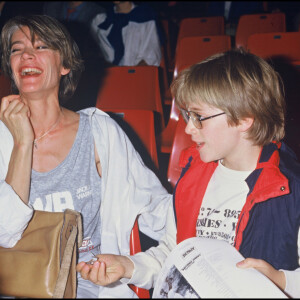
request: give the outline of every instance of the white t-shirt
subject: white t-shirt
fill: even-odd
[[[234,244],[235,230],[239,215],[246,200],[249,188],[245,180],[250,174],[253,171],[238,171],[227,168],[220,163],[220,160],[217,167],[211,178],[204,196],[202,205],[198,217],[196,229],[196,235],[199,237],[203,237],[224,240],[228,242],[232,245]]]

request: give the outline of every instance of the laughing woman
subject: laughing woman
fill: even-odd
[[[83,69],[83,63],[77,46],[64,27],[56,20],[47,16],[14,17],[6,23],[1,33],[2,57],[2,71],[12,79],[13,94],[3,98],[1,102],[0,113],[0,246],[13,247],[21,237],[32,215],[34,209],[59,212],[69,208],[81,212],[83,219],[84,241],[79,250],[79,261],[89,261],[94,253],[109,253],[129,255],[129,236],[137,215],[142,214],[139,222],[141,230],[158,241],[163,233],[165,224],[165,214],[171,198],[152,171],[146,168],[138,154],[123,131],[107,114],[95,108],[89,108],[78,112],[74,112],[63,108],[60,103],[73,95]],[[120,282],[112,287],[101,287],[79,276],[77,297],[136,297],[128,285]]]

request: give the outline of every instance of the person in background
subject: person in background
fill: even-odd
[[[149,288],[153,287],[163,262],[175,245],[188,238],[197,237],[217,239],[226,241],[236,248],[245,258],[236,267],[245,268],[254,267],[264,274],[289,296],[300,298],[300,231],[300,165],[294,153],[282,140],[285,134],[285,104],[283,87],[280,76],[266,61],[239,48],[223,53],[217,54],[182,71],[172,84],[171,89],[177,105],[187,123],[185,132],[190,135],[195,144],[182,152],[179,163],[183,170],[175,188],[173,203],[169,209],[165,236],[161,240],[159,245],[141,253],[126,257],[128,263],[125,267],[119,256],[104,254],[98,256],[98,261],[91,266],[81,262],[76,266],[82,277],[101,285],[108,285],[120,278],[140,287]]]
[[[81,212],[83,223],[83,242],[78,251],[80,260],[89,261],[97,254],[110,252],[115,254],[126,255],[130,254],[130,236],[135,220],[139,214],[139,230],[158,241],[165,231],[166,211],[172,198],[152,171],[147,168],[125,133],[116,122],[105,113],[93,107],[76,112],[63,108],[63,102],[73,94],[83,69],[83,64],[78,47],[64,26],[53,17],[42,15],[18,16],[11,19],[4,25],[1,35],[2,45],[2,63],[4,74],[11,79],[14,93],[1,99],[0,116],[0,246],[10,248],[17,243],[31,218],[35,209],[54,212],[61,212],[68,208]],[[129,298],[137,297],[127,284],[119,282],[109,287],[102,287],[84,279],[78,274],[77,298]]]
[[[153,9],[149,6],[145,4],[137,5],[130,1],[113,1],[114,5],[107,12],[96,15],[91,24],[91,30],[92,34],[103,54],[106,60],[114,65],[125,66],[149,65],[160,66],[161,54],[160,38],[156,23],[156,15]]]

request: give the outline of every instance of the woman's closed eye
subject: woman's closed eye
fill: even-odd
[[[38,45],[37,47],[36,45],[36,49],[41,50],[50,48],[46,45]]]
[[[11,54],[15,53],[22,50],[20,49],[22,48],[12,48],[11,50]]]

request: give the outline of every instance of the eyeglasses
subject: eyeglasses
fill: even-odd
[[[189,120],[191,117],[194,126],[199,129],[202,129],[203,125],[202,126],[202,121],[210,119],[224,114],[226,113],[224,112],[214,115],[207,117],[203,117],[200,115],[192,111],[188,111],[184,109],[181,109],[181,112],[183,117],[187,124]]]

